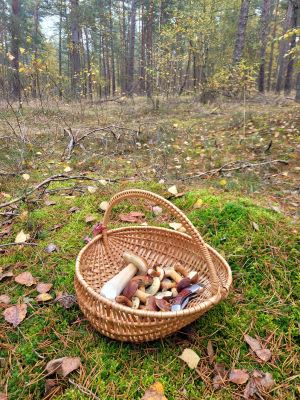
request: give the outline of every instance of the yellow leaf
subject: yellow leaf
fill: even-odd
[[[20,47],[19,49],[21,54],[24,54],[25,50],[25,48]]]
[[[96,192],[97,191],[97,187],[92,186],[88,186],[87,188],[88,192],[92,194]]]
[[[99,206],[101,210],[106,211],[108,207],[108,204],[110,204],[106,201],[102,201],[104,202],[101,202]]]
[[[174,185],[168,188],[168,192],[169,192],[174,195],[178,194],[178,191],[176,185]]]
[[[39,302],[45,302],[51,300],[52,300],[53,297],[48,293],[43,293],[39,294],[36,298],[36,300]]]
[[[189,367],[189,368],[194,369],[196,368],[200,360],[200,358],[196,352],[195,354],[195,351],[189,348],[185,348],[187,349],[184,349],[182,354],[178,357],[181,359],[185,362],[186,362]]]
[[[72,169],[68,166],[64,168],[64,172],[70,172]]]
[[[28,240],[30,236],[29,234],[26,234],[22,229],[17,235],[15,239],[15,243],[23,243],[27,241],[25,240]]]
[[[194,203],[193,208],[197,209],[202,207],[203,203],[203,200],[200,198]]]
[[[227,184],[227,180],[225,179],[221,179],[219,182],[219,183],[221,186],[225,186]]]
[[[9,52],[6,53],[6,54],[9,60],[12,61],[16,58]]]
[[[30,179],[30,175],[25,173],[26,174],[22,174],[22,178],[26,181]]]

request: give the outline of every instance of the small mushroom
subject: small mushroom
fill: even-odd
[[[178,292],[180,292],[187,287],[191,285],[191,282],[190,278],[186,277],[182,279],[180,279],[182,280],[178,282],[176,287]]]
[[[160,282],[159,277],[154,277],[153,280],[153,282],[151,286],[150,286],[146,289],[146,293],[152,295],[156,294],[159,290],[160,286]]]
[[[134,309],[138,309],[140,304],[140,299],[138,297],[134,296],[133,298],[132,296],[132,308]]]
[[[151,276],[155,277],[159,277],[159,278],[161,282],[164,277],[164,271],[162,267],[158,266],[154,268],[148,270],[148,274]]]
[[[148,286],[152,284],[153,282],[153,277],[148,275],[137,275],[131,279],[131,281],[138,282],[139,287],[144,286]]]
[[[168,277],[172,278],[174,281],[178,283],[182,278],[182,276],[176,272],[174,268],[172,267],[169,267],[165,268],[165,276]]]
[[[134,296],[139,298],[143,303],[146,303],[147,297],[151,296],[150,295],[139,289],[139,285],[138,281],[133,281],[131,280],[127,286],[125,288],[122,293],[125,296],[129,299],[131,300]]]
[[[156,300],[154,296],[149,296],[147,299],[145,308],[143,309],[150,311],[156,311],[158,310],[158,306],[156,304]]]
[[[197,283],[199,280],[199,273],[196,271],[193,271],[189,272],[187,277],[190,278],[192,284],[193,283]]]
[[[178,263],[174,265],[174,270],[179,273],[185,277],[188,277],[188,271],[185,267]]]
[[[169,311],[171,307],[169,303],[166,300],[162,299],[157,299],[156,297],[155,301],[158,308],[162,311]]]
[[[175,288],[171,288],[172,296],[174,297],[178,296],[178,290],[174,287]]]
[[[123,295],[120,295],[116,297],[115,300],[118,304],[122,304],[128,306],[128,307],[132,307],[133,306],[133,302],[130,299]]]
[[[172,288],[176,287],[177,283],[169,279],[163,279],[163,281],[161,283],[161,287],[163,291],[168,290]]]
[[[147,274],[148,266],[147,262],[143,258],[136,255],[128,252],[124,252],[123,254],[123,258],[127,263],[132,264],[138,268],[138,274],[145,275]]]
[[[160,299],[167,298],[168,299],[173,297],[173,295],[172,291],[164,291],[156,293],[155,297],[156,299]]]

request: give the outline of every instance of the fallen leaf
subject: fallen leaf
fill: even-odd
[[[72,170],[71,167],[67,166],[64,168],[64,172],[70,172]]]
[[[149,389],[147,389],[144,395],[141,400],[167,400],[167,399],[164,395],[164,389],[163,385],[159,382],[155,382],[154,384],[149,387]]]
[[[226,186],[227,184],[227,180],[225,179],[221,179],[219,182],[220,185],[222,186]]]
[[[120,214],[119,217],[121,221],[126,222],[133,222],[135,223],[142,222],[142,221],[145,216],[143,213],[137,212],[131,212],[127,214]]]
[[[89,243],[92,239],[91,237],[87,236],[86,235],[83,239],[83,240],[85,243]]]
[[[86,216],[85,221],[87,223],[89,223],[95,221],[97,218],[95,216],[89,215],[90,216]]]
[[[181,223],[173,222],[168,224],[170,225],[169,226],[176,231],[182,232],[186,232],[186,230]]]
[[[176,185],[174,185],[168,188],[168,192],[174,195],[177,195],[178,193],[178,191]]]
[[[51,200],[45,200],[44,203],[46,206],[51,206],[56,204],[56,202]]]
[[[280,207],[278,206],[272,206],[269,208],[278,213],[281,213]]]
[[[46,302],[53,299],[53,297],[48,293],[40,293],[36,298],[37,301],[40,302]]]
[[[219,363],[216,363],[214,367],[215,375],[213,378],[213,387],[216,389],[220,389],[225,383],[227,376],[228,372],[223,364]]]
[[[9,224],[7,225],[3,228],[1,229],[0,233],[0,237],[2,237],[9,234],[10,233],[12,228],[12,224]]]
[[[7,304],[11,303],[10,302],[10,296],[9,296],[5,294],[4,295],[0,295],[0,303]]]
[[[104,201],[100,203],[99,207],[101,210],[106,211],[108,207],[109,203],[108,201]]]
[[[267,373],[261,372],[263,371],[254,370],[250,379],[245,389],[244,394],[244,398],[247,400],[251,399],[256,394],[258,394],[261,399],[261,397],[260,393],[265,394],[265,392],[267,392],[275,385],[275,381],[273,379],[272,374],[267,372]]]
[[[270,350],[265,348],[261,348],[263,349],[260,349],[255,352],[258,357],[264,362],[266,362],[270,360],[272,356],[272,354]]]
[[[270,390],[275,384],[275,382],[273,378],[271,373],[267,372],[268,373],[262,373],[263,376],[261,377],[257,383],[258,386],[263,390]]]
[[[258,231],[260,230],[258,229],[260,229],[258,224],[256,222],[252,221],[252,225],[255,230]]]
[[[197,353],[193,350],[189,348],[185,348],[182,353],[179,357],[181,359],[185,362],[186,362],[189,367],[189,368],[194,369],[196,368],[200,360],[200,358]]]
[[[107,185],[107,181],[103,179],[100,179],[98,182],[102,185],[104,186]]]
[[[203,204],[203,200],[200,198],[194,203],[193,208],[196,209],[201,208]]]
[[[58,251],[58,247],[53,243],[51,243],[45,247],[44,249],[47,253],[51,254],[50,253],[57,251],[56,252]]]
[[[247,371],[243,369],[234,369],[230,371],[229,376],[229,381],[239,385],[243,384],[247,382],[249,378],[249,375]]]
[[[93,230],[93,235],[95,236],[101,234],[102,234],[103,230],[105,229],[102,223],[97,223],[99,224],[94,225]]]
[[[5,309],[3,313],[5,320],[10,323],[15,327],[19,325],[24,319],[27,313],[27,305],[25,304],[19,304],[21,305],[16,305]]]
[[[97,191],[97,187],[93,186],[88,186],[87,189],[89,193],[93,194]]]
[[[162,214],[162,208],[158,206],[154,206],[153,205],[152,210],[155,216],[157,216],[161,214]]]
[[[2,392],[0,394],[0,400],[8,400],[8,398],[6,394]]]
[[[15,281],[18,283],[29,287],[30,286],[34,285],[36,282],[36,280],[35,280],[30,272],[27,271],[20,274],[15,277]]]
[[[13,273],[10,271],[5,272],[0,274],[0,281],[4,280],[6,278],[13,277]]]
[[[62,389],[60,385],[59,384],[59,380],[57,379],[46,379],[45,382],[45,386],[44,399],[50,400],[51,399],[62,393]]]
[[[259,341],[256,339],[252,337],[247,334],[244,334],[244,340],[245,340],[252,350],[252,351],[256,352],[256,351],[261,349],[262,347]]]
[[[53,286],[53,284],[49,283],[44,283],[42,282],[37,284],[36,289],[40,294],[49,292]]]
[[[46,366],[46,371],[50,374],[51,374],[55,373],[63,377],[65,377],[71,373],[73,371],[77,369],[81,366],[80,358],[78,357],[62,357],[62,358],[51,360]]]
[[[71,207],[68,211],[70,213],[74,213],[79,211],[79,208],[75,206]]]
[[[209,357],[209,363],[212,364],[214,360],[214,352],[211,340],[209,340],[207,346],[207,353]]]
[[[76,302],[76,297],[73,295],[69,294],[65,292],[58,292],[56,297],[55,300],[55,301],[60,303],[65,309],[68,309],[72,307]]]
[[[22,229],[17,235],[15,239],[15,243],[23,243],[30,238],[30,235],[25,233]]]
[[[22,174],[22,178],[26,181],[30,179],[30,175],[25,173],[26,174]]]

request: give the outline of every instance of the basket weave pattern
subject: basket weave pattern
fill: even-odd
[[[75,287],[79,305],[84,314],[94,328],[107,336],[121,341],[140,342],[158,339],[175,332],[196,319],[216,304],[227,295],[231,282],[231,271],[226,261],[212,248],[205,243],[198,232],[184,214],[170,202],[155,194],[145,191],[132,189],[119,193],[112,198],[105,213],[103,221],[104,226],[108,225],[113,207],[124,199],[133,198],[143,198],[166,208],[186,229],[186,234],[164,228],[144,226],[140,227],[128,227],[104,231],[102,235],[98,235],[86,246],[80,251],[76,262]],[[99,292],[104,283],[110,279],[124,267],[123,255],[124,251],[129,251],[145,258],[151,268],[157,265],[168,266],[178,262],[185,266],[188,271],[197,270],[201,276],[200,281],[205,287],[205,291],[191,301],[186,309],[176,312],[162,312],[139,310],[135,310],[109,300],[101,296]]]

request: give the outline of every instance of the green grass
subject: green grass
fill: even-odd
[[[9,294],[15,304],[26,297],[31,299],[27,317],[16,329],[11,328],[1,316],[1,357],[5,357],[5,366],[0,371],[1,377],[0,384],[7,385],[10,400],[19,399],[42,399],[45,383],[44,367],[51,359],[66,356],[80,356],[83,368],[70,376],[73,380],[97,394],[102,400],[123,399],[140,399],[146,388],[157,379],[163,384],[168,400],[231,399],[243,390],[228,382],[221,391],[216,391],[201,379],[196,371],[189,370],[178,357],[184,348],[192,347],[201,357],[200,370],[205,370],[208,376],[212,377],[212,368],[208,363],[206,348],[208,340],[212,341],[216,355],[216,361],[225,363],[227,368],[245,368],[250,371],[257,369],[272,373],[277,386],[268,399],[296,399],[299,343],[298,329],[299,313],[295,303],[299,300],[299,240],[295,228],[282,215],[244,198],[239,198],[229,193],[216,194],[209,190],[192,190],[173,202],[185,212],[207,241],[226,257],[233,271],[233,287],[228,298],[191,325],[171,336],[159,341],[137,345],[120,343],[109,339],[95,332],[84,318],[77,305],[67,311],[59,304],[36,304],[36,290],[16,284],[12,279],[0,283],[0,294]],[[146,188],[165,195],[164,189],[158,184],[127,184],[104,188],[102,193],[86,194],[72,199],[56,195],[50,197],[58,203],[50,208],[41,204],[29,212],[28,218],[16,220],[10,240],[21,228],[37,239],[38,247],[10,248],[1,258],[0,266],[15,266],[14,274],[28,270],[40,281],[53,283],[54,287],[51,293],[61,290],[73,293],[74,262],[86,235],[91,235],[92,225],[85,223],[85,217],[92,214],[101,218],[99,203],[120,189],[131,186]],[[264,340],[268,337],[268,346],[274,354],[271,362],[262,365],[250,353],[243,339],[246,332],[253,336],[257,335]],[[66,380],[61,383],[65,391],[55,399],[74,400],[91,398]],[[47,254],[44,250],[45,246],[53,241],[60,248],[58,253]],[[129,204],[118,207],[118,211],[126,212],[137,208]],[[193,205],[199,197],[204,201],[201,209],[193,209]],[[67,211],[74,205],[80,210],[74,214]],[[50,230],[57,224],[63,224],[58,230]],[[253,222],[258,223],[259,231],[254,229]],[[115,226],[121,225],[115,219]]]

